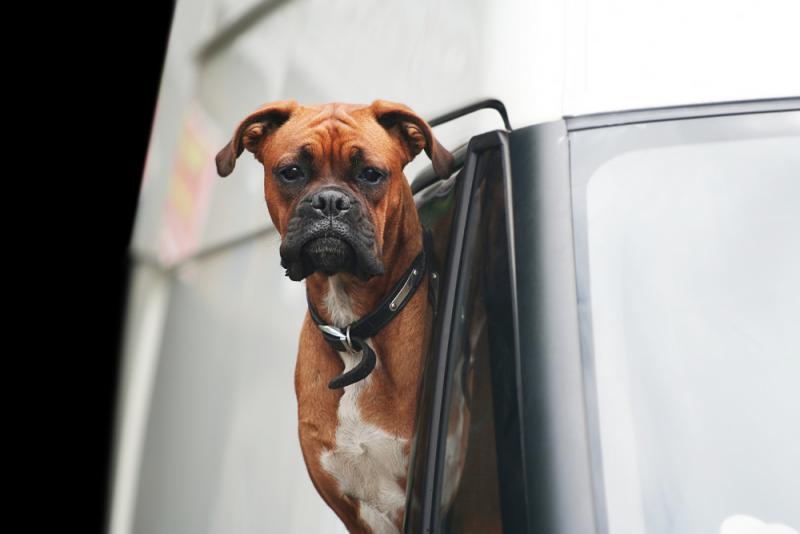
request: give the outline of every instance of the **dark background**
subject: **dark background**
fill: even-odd
[[[6,137],[22,149],[5,154],[21,156],[25,169],[17,182],[25,191],[6,193],[6,207],[15,209],[11,229],[14,264],[22,276],[10,278],[15,300],[9,307],[13,338],[7,348],[25,369],[4,375],[19,389],[12,396],[11,413],[20,416],[18,431],[12,431],[12,441],[21,436],[22,460],[11,459],[22,472],[22,483],[14,495],[33,504],[23,530],[36,530],[39,523],[52,521],[59,529],[83,533],[106,532],[110,484],[110,464],[122,330],[129,275],[128,250],[174,9],[174,2],[134,2],[117,6],[84,4],[55,7],[61,13],[42,6],[15,35],[16,42],[6,48],[15,64],[6,66],[5,77],[9,85],[22,87],[23,99],[7,98],[5,114],[21,116],[19,127],[6,125]],[[15,171],[12,158],[6,158],[6,171]]]

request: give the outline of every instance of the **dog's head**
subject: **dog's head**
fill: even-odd
[[[402,170],[422,149],[431,158],[436,175],[447,178],[453,161],[452,155],[438,143],[427,123],[405,105],[376,99],[371,105],[333,104],[305,107],[292,100],[267,104],[241,121],[229,142],[216,156],[218,175],[225,177],[233,171],[237,159],[246,148],[263,164],[265,197],[270,216],[281,237],[281,263],[290,279],[299,281],[316,271],[329,275],[339,272],[348,272],[365,281],[384,272],[382,250],[385,232],[395,212],[411,200],[411,189]]]

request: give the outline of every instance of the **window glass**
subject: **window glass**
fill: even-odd
[[[464,252],[459,269],[459,279],[451,341],[451,370],[446,388],[445,415],[443,422],[444,455],[441,468],[440,513],[442,532],[497,532],[502,531],[492,395],[492,379],[488,333],[491,326],[488,320],[487,295],[491,290],[503,291],[503,286],[495,288],[489,276],[490,264],[495,271],[506,258],[502,240],[505,236],[502,176],[498,172],[498,152],[494,151],[481,157],[476,168],[476,184],[470,200],[470,213],[465,230]]]
[[[737,523],[752,521],[784,524],[800,530],[800,455],[796,454],[800,436],[800,387],[800,343],[797,338],[800,310],[800,113],[787,113],[782,117],[729,117],[651,126],[639,125],[575,135],[572,158],[581,158],[599,135],[623,145],[637,136],[646,147],[623,152],[587,169],[572,161],[576,192],[576,246],[579,274],[591,322],[591,338],[587,342],[596,384],[596,411],[601,447],[603,489],[610,533],[735,533]],[[778,121],[795,132],[775,134]],[[746,122],[748,135],[730,134]],[[697,131],[726,131],[726,135],[703,135]]]
[[[457,276],[452,325],[449,331],[437,331],[436,336],[448,336],[449,344],[446,354],[436,354],[437,343],[432,344],[423,384],[412,474],[410,510],[407,532],[421,530],[419,503],[420,480],[426,469],[429,451],[425,448],[432,433],[441,433],[436,485],[438,528],[440,532],[502,532],[504,521],[518,526],[517,516],[521,508],[516,498],[501,497],[501,487],[520,495],[521,474],[516,397],[512,314],[505,212],[505,192],[499,150],[491,149],[479,155],[475,169],[475,187],[456,200],[438,203],[439,211],[447,205],[449,215],[435,234],[436,241],[445,244],[455,237],[450,232],[454,208],[467,201],[469,213],[464,229],[464,243],[461,258],[447,258],[447,267],[443,269],[442,287],[448,287],[447,276]],[[443,414],[437,429],[431,426],[435,421],[429,402],[434,396],[436,371],[446,359],[447,365],[443,393]],[[457,179],[464,183],[463,170]],[[423,221],[430,220],[422,209]],[[450,312],[440,307],[439,313]]]

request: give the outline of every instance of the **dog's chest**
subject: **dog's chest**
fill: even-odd
[[[390,533],[399,532],[394,522],[401,516],[405,502],[405,493],[398,481],[406,476],[408,459],[405,451],[408,439],[393,435],[363,419],[359,405],[359,398],[370,385],[370,375],[366,379],[346,387],[338,405],[334,448],[321,453],[321,466],[336,479],[343,494],[360,501],[360,517],[377,533]],[[334,279],[325,302],[333,320],[340,327],[354,320],[347,295],[339,292]],[[361,356],[340,352],[346,370],[352,368]]]
[[[398,532],[394,522],[401,515],[405,501],[404,490],[398,481],[406,475],[408,459],[404,451],[407,439],[391,435],[382,429],[363,420],[358,405],[359,392],[368,385],[363,381],[344,388],[345,392],[341,398],[337,414],[338,424],[335,435],[335,449],[322,451],[321,460],[322,467],[336,479],[343,494],[360,501],[360,516],[377,533]]]

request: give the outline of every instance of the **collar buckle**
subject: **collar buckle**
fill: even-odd
[[[336,340],[342,343],[347,351],[351,354],[355,354],[361,351],[356,349],[353,346],[350,335],[351,325],[348,325],[344,334],[341,329],[335,326],[324,324],[317,325],[321,331],[331,337],[336,338]]]
[[[344,342],[347,338],[343,332],[337,327],[325,324],[317,325],[321,331],[329,336],[337,338],[338,341]]]

